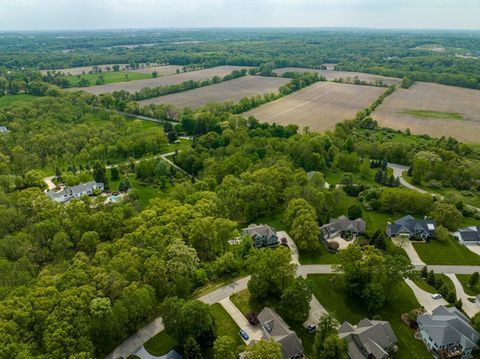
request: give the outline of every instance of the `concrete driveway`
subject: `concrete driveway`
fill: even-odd
[[[480,310],[476,303],[473,303],[467,300],[472,296],[470,296],[465,293],[462,285],[458,279],[455,274],[444,274],[447,276],[451,279],[454,285],[456,291],[457,299],[462,299],[462,308],[465,313],[471,318],[477,314]]]
[[[291,252],[292,261],[290,262],[299,265],[299,254],[298,249],[295,243],[288,234],[284,231],[278,231],[277,234],[279,239],[284,238],[286,238],[288,244]]]
[[[219,301],[219,302],[226,311],[239,327],[245,331],[249,335],[249,340],[244,341],[248,345],[253,341],[260,341],[263,337],[263,331],[259,325],[255,326],[249,323],[248,321],[241,311],[231,302],[230,298],[227,297]]]
[[[424,266],[425,264],[421,259],[414,247],[409,239],[396,237],[397,238],[392,238],[392,242],[397,246],[405,250],[406,253],[410,260],[412,265],[417,266]]]
[[[405,281],[412,290],[420,305],[424,307],[426,311],[430,313],[440,305],[446,305],[448,304],[446,300],[442,298],[440,299],[432,299],[432,293],[427,292],[417,286],[414,282],[409,279],[405,279]]]
[[[305,322],[304,323],[304,327],[306,327],[309,325],[317,325],[319,321],[319,319],[324,315],[329,313],[326,310],[317,299],[313,294],[310,303],[310,307],[309,316]]]

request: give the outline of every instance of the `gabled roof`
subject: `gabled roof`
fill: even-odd
[[[281,345],[281,347],[283,358],[290,358],[300,353],[303,353],[303,347],[301,341],[295,332],[291,330],[287,324],[283,320],[275,311],[267,307],[265,307],[258,315],[258,319],[261,325],[270,336]]]
[[[365,233],[366,229],[366,222],[362,218],[358,218],[354,220],[351,220],[343,215],[337,218],[331,218],[329,223],[321,227],[322,233],[326,234],[330,234],[348,230],[351,231],[357,231],[360,233]]]
[[[397,339],[389,323],[385,321],[377,321],[364,318],[356,326],[352,326],[349,322],[344,322],[338,331],[340,339],[346,339],[349,343],[349,353],[351,358],[356,359],[366,358],[369,354],[373,358],[383,358],[388,355],[386,348],[389,348],[397,342]],[[361,350],[362,346],[368,354]]]
[[[267,225],[261,225],[251,224],[246,228],[242,229],[242,232],[253,237],[255,236],[259,236],[269,238],[277,235],[274,228],[271,227]]]
[[[471,326],[468,318],[456,308],[449,308],[442,306],[440,306],[433,310],[432,315],[424,314],[417,316],[417,321],[421,329],[426,331],[432,339],[438,346],[462,343],[462,345],[477,348],[476,344],[480,336],[480,334]]]
[[[464,228],[458,230],[458,235],[462,241],[467,241],[465,242],[472,241],[480,241],[480,226],[474,226],[470,227]]]
[[[398,220],[393,224],[389,224],[388,227],[391,234],[409,233],[410,235],[423,234],[431,234],[435,231],[436,227],[436,222],[432,219],[428,219],[418,220],[411,216],[412,215],[408,215],[403,217]]]

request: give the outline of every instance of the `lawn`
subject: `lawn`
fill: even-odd
[[[171,350],[177,346],[178,342],[164,331],[162,331],[146,342],[144,344],[145,349],[151,354],[157,356],[161,356],[167,354]]]
[[[14,95],[0,96],[0,108],[6,107],[19,102],[30,102],[34,100],[34,99],[38,99],[39,97],[26,94],[21,94],[17,95]]]
[[[458,243],[452,236],[449,236],[448,240],[443,241],[437,240],[432,240],[427,243],[412,243],[415,249],[424,263],[435,265],[480,265],[480,256],[477,255]]]
[[[414,338],[414,332],[406,325],[401,320],[401,315],[413,309],[420,307],[410,288],[406,284],[402,282],[395,294],[390,296],[390,300],[381,311],[377,313],[381,319],[389,322],[393,329],[398,339],[398,346],[399,350],[395,357],[408,359],[413,358],[431,358],[431,356],[422,342]],[[371,318],[362,303],[348,295],[343,284],[342,276],[337,274],[327,275],[309,275],[308,278],[310,280],[313,293],[326,309],[330,313],[341,323],[345,321],[355,324],[361,319],[366,317]]]
[[[210,306],[210,311],[214,320],[216,331],[217,336],[227,336],[234,340],[234,344],[231,349],[232,352],[236,352],[237,354],[244,350],[245,346],[244,342],[240,337],[238,333],[240,328],[238,326],[220,304],[217,303]],[[213,356],[203,355],[207,358]]]
[[[152,78],[151,74],[127,72],[104,72],[102,74],[105,80],[105,84],[122,82]],[[70,82],[71,87],[78,87],[80,79],[85,79],[90,81],[90,86],[95,86],[100,74],[86,74],[82,75],[69,75],[64,77]]]
[[[432,119],[453,120],[463,120],[464,118],[461,114],[453,112],[441,112],[437,111],[419,110],[406,110],[408,111],[403,111],[402,114],[410,115],[420,119]]]
[[[467,274],[456,274],[456,276],[462,285],[464,290],[467,295],[471,296],[475,296],[479,294],[480,294],[480,283],[473,287],[470,287],[468,283],[471,275]]]
[[[413,280],[416,285],[425,291],[434,294],[439,292],[439,290],[427,283],[424,279],[420,278],[417,278]],[[456,292],[455,288],[453,283],[449,277],[442,273],[438,273],[434,275],[437,280],[440,279],[449,287],[450,291]]]

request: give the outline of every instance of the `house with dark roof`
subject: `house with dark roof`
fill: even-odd
[[[333,238],[339,235],[355,235],[364,234],[366,231],[366,223],[363,219],[359,218],[354,220],[351,220],[347,217],[343,215],[338,218],[331,218],[328,224],[324,225],[320,228],[322,236],[325,239]]]
[[[252,239],[253,245],[257,248],[270,246],[279,244],[279,239],[275,229],[267,225],[261,225],[251,224],[246,228],[242,229],[241,233],[242,237],[245,236],[250,236]]]
[[[76,198],[80,198],[85,195],[93,195],[94,190],[98,189],[102,191],[104,190],[104,184],[100,182],[90,181],[91,182],[82,183],[78,185],[70,187],[65,187],[63,190],[56,192],[52,190],[47,191],[47,195],[53,200],[60,203],[65,203],[72,199]]]
[[[426,218],[422,220],[416,220],[412,215],[408,215],[401,218],[392,224],[388,224],[386,231],[387,235],[391,237],[406,237],[412,240],[424,240],[432,238],[435,238],[436,232],[436,224],[435,220]]]
[[[463,228],[458,230],[455,234],[461,244],[465,245],[469,245],[480,244],[480,226],[470,226],[472,227]]]
[[[304,349],[301,341],[295,332],[291,330],[287,324],[283,320],[272,308],[265,307],[257,316],[264,333],[264,338],[268,340],[272,339],[281,345],[282,355],[284,359],[293,359],[302,358]]]
[[[469,357],[474,349],[478,349],[477,343],[480,337],[480,335],[470,324],[469,318],[455,307],[448,308],[444,306],[439,306],[430,314],[422,314],[417,317],[417,321],[420,333],[424,342],[435,358],[465,358]]]
[[[397,339],[389,323],[385,321],[370,320],[365,318],[361,320],[358,324],[354,326],[347,322],[343,323],[338,330],[338,334],[340,338],[346,340],[348,344],[348,351],[350,359],[380,359],[389,358],[397,349],[396,345]]]

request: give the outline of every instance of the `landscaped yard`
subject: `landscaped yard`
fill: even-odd
[[[480,256],[477,255],[458,243],[451,235],[448,240],[443,241],[437,240],[432,240],[427,243],[412,243],[415,249],[424,263],[435,265],[480,265]]]
[[[462,285],[464,290],[467,295],[474,296],[480,294],[480,283],[473,287],[470,287],[468,283],[471,276],[472,275],[466,274],[456,274],[456,276]]]
[[[156,335],[144,344],[145,349],[151,354],[156,356],[160,356],[164,355],[177,346],[177,341],[169,335],[164,331],[162,331]]]
[[[397,292],[389,297],[389,301],[381,311],[377,314],[383,320],[389,321],[398,339],[398,346],[399,350],[395,357],[409,359],[431,358],[423,342],[414,338],[414,332],[405,324],[401,321],[401,314],[408,312],[413,309],[421,307],[410,289],[403,281]],[[355,324],[364,317],[373,318],[367,312],[365,306],[359,301],[349,296],[344,287],[342,280],[342,276],[337,274],[330,274],[328,275],[309,275],[308,278],[311,282],[312,291],[319,301],[326,309],[330,313],[341,323],[345,321]]]
[[[423,278],[417,278],[413,280],[416,285],[425,291],[434,294],[439,292],[439,290],[435,288],[426,282]],[[437,273],[435,276],[436,280],[441,279],[449,288],[449,290],[455,292],[455,288],[453,283],[449,277],[444,274]]]

